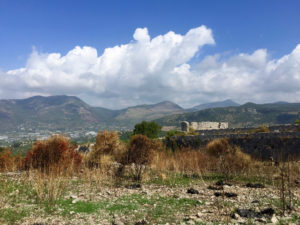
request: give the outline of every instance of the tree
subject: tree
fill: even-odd
[[[154,122],[149,122],[143,121],[140,123],[135,125],[135,127],[133,133],[134,135],[139,134],[141,134],[147,136],[147,137],[152,139],[157,138],[159,133],[161,129],[161,128],[158,124]]]

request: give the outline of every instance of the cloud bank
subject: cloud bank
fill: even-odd
[[[110,108],[119,108],[144,103],[154,103],[165,100],[171,100],[185,107],[196,105],[200,103],[230,98],[242,103],[247,101],[262,102],[285,100],[291,102],[300,100],[300,44],[289,54],[279,59],[271,59],[266,49],[259,49],[250,54],[243,53],[223,59],[222,55],[207,56],[200,62],[192,65],[190,62],[202,46],[215,44],[212,31],[205,26],[201,26],[190,30],[184,35],[174,33],[173,31],[151,38],[146,28],[137,28],[133,35],[133,40],[129,43],[107,48],[100,56],[95,48],[86,46],[82,47],[77,46],[63,56],[59,53],[40,53],[34,50],[29,58],[25,67],[0,73],[0,98],[22,98],[37,95],[56,95],[60,94],[75,95],[94,105],[104,106]]]

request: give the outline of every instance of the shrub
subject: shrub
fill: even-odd
[[[133,133],[134,135],[139,134],[141,134],[147,136],[147,137],[152,139],[157,138],[159,133],[161,129],[161,128],[158,124],[154,122],[149,122],[143,121],[140,123],[135,125],[135,127]]]
[[[0,171],[12,171],[18,169],[19,169],[20,165],[21,157],[18,155],[13,156],[11,153],[10,149],[1,147],[0,150]]]
[[[105,130],[101,132],[98,132],[95,145],[94,146],[91,151],[87,156],[87,160],[90,166],[95,166],[95,165],[99,166],[102,160],[100,159],[105,155],[109,155],[111,159],[117,160],[120,156],[118,155],[122,154],[119,152],[124,149],[124,144],[120,144],[119,138],[117,132],[110,132]]]
[[[251,157],[248,155],[242,152],[240,148],[236,146],[232,147],[229,143],[228,140],[223,138],[224,139],[216,139],[212,141],[207,144],[207,148],[208,154],[218,159],[218,168],[220,172],[224,174],[227,179],[229,175],[230,174],[236,172],[242,173],[246,169],[249,167],[251,161]]]
[[[145,167],[145,166],[150,164],[153,158],[154,154],[154,152],[159,150],[163,148],[160,142],[155,140],[152,140],[147,137],[143,135],[138,134],[131,137],[129,144],[128,151],[124,154],[122,162],[125,165],[132,164],[134,168],[133,176],[134,180],[139,181],[141,180],[143,171],[144,171]]]
[[[256,129],[256,133],[265,132],[270,132],[270,131],[269,127],[265,126],[261,126]]]
[[[76,151],[74,146],[70,143],[69,139],[63,136],[56,135],[44,141],[37,141],[34,145],[30,151],[28,151],[23,160],[23,168],[26,169],[33,168],[48,172],[51,167],[59,168],[63,168],[65,169],[72,166],[75,168],[79,166],[82,160],[82,156]]]
[[[230,145],[229,144],[228,140],[223,138],[224,139],[217,139],[213,140],[207,144],[207,149],[209,154],[213,156],[218,158],[229,153],[231,149]]]

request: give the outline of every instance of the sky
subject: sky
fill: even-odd
[[[109,0],[105,1],[79,0],[0,0],[0,99],[24,98],[36,95],[75,95],[91,105],[117,109],[139,104],[151,104],[168,100],[187,108],[203,103],[231,99],[239,103],[252,102],[261,103],[281,101],[300,102],[300,0],[211,0],[207,1],[189,0]]]

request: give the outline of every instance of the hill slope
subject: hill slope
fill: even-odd
[[[239,106],[239,104],[229,99],[228,100],[215,102],[201,104],[193,107],[189,109],[187,109],[187,111],[192,112],[193,112],[205,109],[213,108],[226,107],[235,106]]]
[[[180,121],[220,121],[229,122],[229,127],[245,127],[258,126],[264,124],[270,125],[279,124],[283,124],[294,123],[295,120],[299,118],[300,114],[300,103],[283,103],[261,104],[247,103],[237,107],[232,107],[214,108],[180,114],[168,116],[155,120],[157,122],[161,125],[177,125],[178,127]]]
[[[92,127],[96,129],[102,128],[112,127],[115,129],[122,126],[122,128],[132,128],[135,124],[144,120],[153,120],[164,116],[185,111],[181,107],[171,102],[162,102],[157,104],[136,106],[120,110],[112,110],[100,107],[92,107],[87,104],[78,98],[73,96],[63,96],[48,96],[50,97],[36,96],[26,99],[10,100],[0,100],[0,132],[27,130],[58,130],[62,131],[66,130],[77,129]]]
[[[41,129],[62,130],[75,128],[86,127],[96,123],[106,122],[107,120],[112,118],[109,115],[110,110],[102,108],[93,108],[78,98],[71,96],[53,96],[47,97],[39,96],[35,96],[30,98],[17,100],[0,100],[0,122],[1,124],[0,131],[27,129],[32,129],[37,128]]]
[[[184,109],[177,105],[173,103],[168,101],[165,101],[160,103],[152,105],[143,105],[131,107],[128,108],[123,110],[119,115],[115,117],[116,122],[123,123],[121,124],[127,123],[127,124],[132,126],[139,122],[143,120],[147,120],[148,121],[163,117],[163,116],[181,113],[184,112]]]

